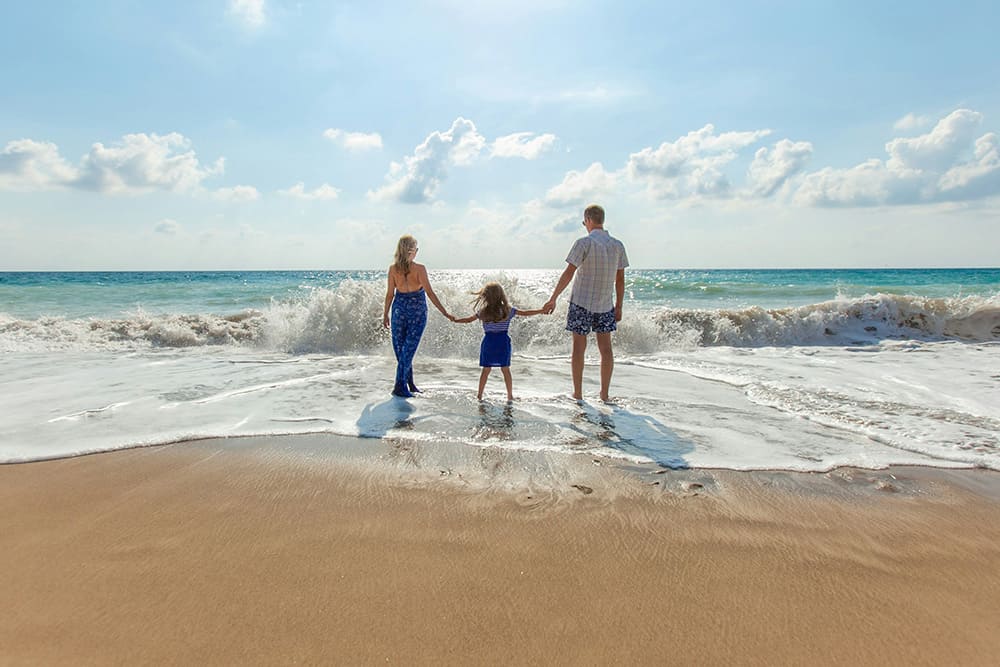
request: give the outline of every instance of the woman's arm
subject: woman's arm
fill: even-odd
[[[428,297],[436,308],[448,319],[453,318],[443,306],[431,286],[425,266],[420,264],[413,264],[418,274],[418,278]]]
[[[387,289],[384,302],[383,325],[386,329],[390,326],[389,313],[391,304],[394,297],[394,267],[390,267],[388,273],[388,280]]]

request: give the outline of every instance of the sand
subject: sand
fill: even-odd
[[[504,452],[495,448],[457,453],[446,446],[313,437],[205,441],[0,467],[0,663],[7,664],[570,664],[998,664],[1000,650],[1000,474],[988,471],[947,471],[915,468],[806,474],[625,468],[601,459]]]

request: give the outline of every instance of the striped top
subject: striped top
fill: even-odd
[[[510,323],[516,313],[516,308],[512,307],[509,315],[507,319],[499,322],[492,322],[482,321],[483,328],[485,333],[507,333],[509,329]]]
[[[615,282],[617,271],[628,266],[628,260],[623,243],[602,229],[594,229],[585,237],[579,239],[575,242],[565,261],[577,267],[570,297],[571,302],[593,313],[606,313],[615,307]]]

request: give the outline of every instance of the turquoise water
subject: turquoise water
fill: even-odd
[[[384,282],[384,271],[267,271],[263,272],[34,272],[0,273],[0,312],[12,317],[30,319],[46,316],[74,318],[119,316],[139,310],[150,314],[173,313],[229,315],[250,309],[263,309],[275,302],[302,300],[315,290],[337,287],[349,280],[367,284]],[[990,298],[1000,294],[1000,268],[981,269],[695,270],[627,270],[626,299],[640,306],[664,306],[693,309],[779,308],[817,303],[840,297],[855,298],[870,294],[908,295],[935,298],[976,296]],[[482,274],[527,288],[542,296],[553,287],[559,270],[538,271],[497,271]],[[441,285],[465,283],[471,271],[432,271],[432,280]]]

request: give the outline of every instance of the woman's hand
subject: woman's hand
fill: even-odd
[[[389,328],[390,326],[390,320],[388,315],[384,315],[383,320],[383,327],[385,328]]]

